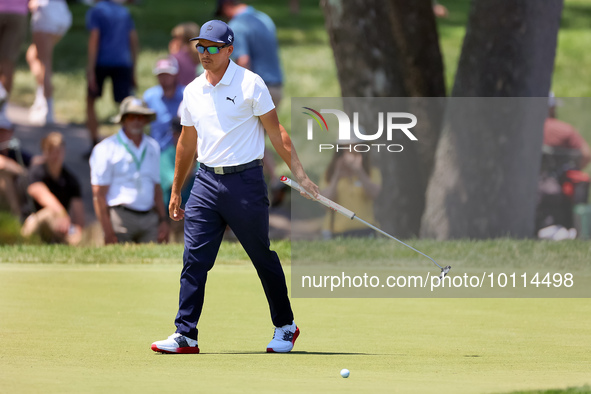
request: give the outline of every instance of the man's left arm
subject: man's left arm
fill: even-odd
[[[167,243],[169,239],[169,226],[163,200],[163,192],[160,184],[155,184],[154,189],[154,196],[155,208],[158,215],[159,224],[158,227],[158,243]]]
[[[318,186],[311,181],[307,175],[298,157],[289,135],[284,128],[279,122],[276,110],[272,110],[259,117],[266,131],[273,146],[277,152],[290,169],[299,184],[309,193],[316,199],[319,192]]]

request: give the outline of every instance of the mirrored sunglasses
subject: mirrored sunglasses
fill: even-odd
[[[202,54],[207,50],[208,53],[213,55],[219,53],[221,49],[229,46],[227,43],[226,45],[220,46],[210,46],[206,47],[201,45],[196,45],[196,47],[199,53]]]

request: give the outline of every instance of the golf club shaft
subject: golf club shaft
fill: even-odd
[[[443,270],[443,267],[442,267],[433,259],[427,255],[411,246],[407,244],[395,237],[389,234],[373,225],[362,219],[354,215],[353,219],[357,220],[376,231],[400,243],[418,253],[426,257],[430,260],[438,267]]]
[[[416,249],[393,236],[362,219],[356,216],[354,212],[345,208],[333,201],[323,196],[320,195],[314,199],[327,207],[340,213],[352,220],[357,220],[376,231],[398,242],[429,259],[438,267],[443,271],[443,267],[438,264],[434,259]],[[312,197],[311,195],[296,182],[283,175],[280,179],[283,183],[300,192],[304,192]]]

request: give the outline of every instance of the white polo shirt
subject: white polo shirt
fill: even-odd
[[[205,73],[197,78],[187,86],[184,92],[184,101],[181,117],[181,124],[185,126],[194,126],[198,134],[198,160],[205,165],[213,167],[222,166],[230,166],[248,163],[256,159],[263,159],[265,144],[264,128],[258,117],[267,113],[275,108],[267,87],[261,78],[256,74],[231,61],[221,81],[215,86],[209,83],[205,77]]]
[[[154,208],[154,188],[156,184],[160,184],[160,149],[158,143],[151,137],[143,135],[139,148],[121,130],[116,134],[108,137],[95,146],[90,157],[91,179],[91,185],[110,186],[106,196],[107,205],[111,207],[121,205],[140,211],[146,211]],[[137,163],[141,163],[138,170]]]

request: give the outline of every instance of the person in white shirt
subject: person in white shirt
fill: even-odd
[[[90,157],[91,180],[95,213],[102,226],[105,244],[121,242],[167,242],[169,230],[160,182],[160,148],[156,141],[143,133],[143,128],[155,118],[155,113],[140,99],[131,96],[124,99],[121,104],[117,122],[121,124],[121,130],[95,146]]]
[[[318,188],[307,176],[299,160],[286,131],[280,124],[269,91],[263,81],[258,75],[235,64],[230,59],[233,49],[234,34],[225,22],[215,20],[204,23],[198,37],[194,38],[205,73],[186,86],[181,121],[183,129],[178,143],[174,178],[169,213],[173,220],[185,219],[185,245],[178,313],[175,320],[176,332],[165,340],[154,342],[151,347],[155,352],[170,353],[199,353],[197,324],[202,310],[207,273],[213,267],[226,225],[231,228],[255,266],[266,295],[275,329],[273,338],[267,346],[267,352],[290,352],[299,334],[289,300],[284,273],[277,254],[270,250],[267,188],[263,177],[262,164],[265,129],[277,152],[290,168],[297,181],[314,197],[318,197]],[[192,168],[196,148],[200,165],[191,194],[184,211],[180,207],[181,203],[180,192],[187,173]]]

